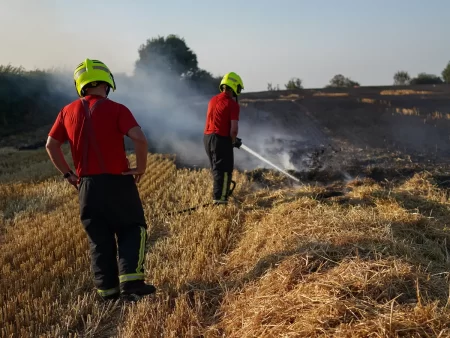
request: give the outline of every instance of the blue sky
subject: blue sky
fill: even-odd
[[[450,59],[450,42],[447,37],[450,30],[450,1],[446,0],[330,0],[226,1],[131,1],[129,6],[126,1],[46,0],[0,0],[0,64],[21,65],[28,69],[41,68],[66,68],[70,70],[86,57],[101,59],[116,73],[131,72],[138,55],[138,48],[149,38],[173,33],[185,38],[188,45],[197,55],[200,67],[216,75],[232,71],[238,72],[243,78],[246,91],[266,90],[268,82],[282,86],[292,77],[300,77],[307,88],[324,87],[335,74],[341,73],[365,85],[391,84],[393,74],[400,69],[408,71],[412,76],[425,72],[439,75]]]

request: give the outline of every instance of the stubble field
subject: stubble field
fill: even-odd
[[[148,251],[145,263],[146,280],[158,288],[157,294],[134,304],[117,302],[103,303],[98,300],[92,287],[87,240],[79,220],[77,193],[53,168],[44,149],[18,150],[3,142],[0,154],[0,337],[337,337],[450,337],[450,274],[450,247],[447,146],[431,151],[447,123],[444,95],[433,95],[426,109],[425,92],[385,92],[386,101],[380,102],[368,93],[361,94],[357,104],[343,99],[354,94],[322,92],[303,97],[301,93],[264,100],[248,96],[241,101],[247,116],[258,113],[263,120],[272,111],[280,112],[271,125],[299,134],[300,126],[308,142],[299,144],[302,151],[289,153],[293,160],[317,156],[304,171],[291,171],[303,180],[299,186],[271,170],[235,170],[236,190],[229,206],[203,207],[191,212],[177,213],[181,210],[210,202],[212,183],[209,170],[181,168],[176,157],[149,153],[148,169],[139,187],[149,227]],[[387,122],[410,127],[399,131],[396,126],[386,130]],[[414,138],[421,122],[424,142]],[[416,152],[407,152],[417,144],[423,146]]]
[[[148,252],[145,265],[147,280],[158,287],[158,294],[134,304],[104,303],[97,301],[91,284],[87,241],[79,221],[76,191],[56,175],[43,150],[19,152],[3,148],[0,181],[1,242],[0,263],[3,272],[0,281],[0,325],[2,337],[446,337],[450,335],[449,310],[449,205],[447,192],[435,185],[431,174],[423,172],[399,184],[357,178],[344,184],[329,186],[310,184],[292,186],[283,177],[268,171],[260,171],[256,182],[249,173],[236,173],[237,185],[234,202],[227,206],[201,208],[191,213],[172,213],[209,201],[211,182],[208,170],[176,169],[172,157],[150,154],[147,174],[139,186],[149,225]]]

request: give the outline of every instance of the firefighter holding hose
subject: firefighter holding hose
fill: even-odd
[[[243,82],[240,76],[233,72],[229,72],[222,79],[219,87],[220,93],[214,96],[209,102],[206,115],[206,121],[204,131],[204,144],[207,155],[208,156],[213,177],[213,204],[227,204],[232,180],[232,174],[234,167],[234,158],[233,147],[239,148],[242,144],[241,139],[237,137],[238,133],[238,125],[240,109],[238,102],[238,97],[244,88]]]
[[[49,133],[46,147],[50,158],[54,165],[68,182],[77,188],[79,195],[80,219],[89,241],[94,284],[100,297],[104,300],[114,300],[122,296],[134,299],[156,292],[155,286],[144,283],[144,267],[147,226],[137,184],[145,172],[148,152],[146,137],[131,112],[126,106],[108,99],[109,89],[116,90],[114,78],[108,67],[102,61],[86,59],[75,68],[74,75],[74,82],[79,98],[66,106],[60,111]],[[130,168],[124,148],[124,135],[128,136],[133,142],[136,154],[136,168]],[[61,146],[66,140],[70,143],[72,157],[76,172],[72,171],[67,163],[61,150]]]

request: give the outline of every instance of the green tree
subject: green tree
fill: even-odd
[[[408,72],[404,71],[397,71],[394,76],[394,85],[407,85],[410,83],[411,79]]]
[[[443,71],[442,72],[442,79],[443,79],[445,83],[450,84],[450,60],[447,65]]]
[[[290,90],[295,89],[302,89],[302,80],[299,78],[291,78],[287,84],[285,84],[285,88]]]
[[[345,77],[341,74],[337,74],[331,79],[329,85],[326,86],[329,87],[345,88],[359,86],[361,85],[358,82],[354,81],[347,77]]]
[[[184,39],[177,36],[177,35],[172,34],[165,37],[158,36],[157,38],[148,39],[145,44],[141,45],[138,50],[139,58],[136,62],[135,65],[136,70],[143,71],[148,74],[157,73],[171,74],[176,77],[187,76],[191,76],[198,71],[198,63],[196,54],[188,47]]]
[[[422,72],[423,73],[419,73],[417,77],[412,79],[409,83],[415,85],[420,84],[442,84],[443,82],[441,78],[433,74],[429,74]]]

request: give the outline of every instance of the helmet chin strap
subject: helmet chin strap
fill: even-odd
[[[234,92],[233,93],[236,99],[236,102],[238,102],[238,93],[240,93],[242,88],[240,84],[238,84],[237,88],[237,92],[232,91]]]

